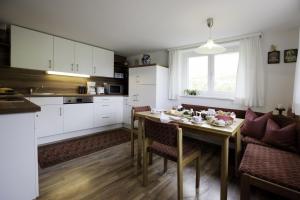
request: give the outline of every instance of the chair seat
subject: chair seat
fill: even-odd
[[[177,160],[177,148],[159,143],[154,141],[148,148],[148,151],[156,154],[176,162]],[[187,157],[193,153],[200,150],[200,145],[196,140],[184,137],[183,140],[183,160],[186,156]]]
[[[277,149],[270,147],[253,144],[248,144],[245,151],[239,170],[243,173],[246,173],[251,175],[286,187],[300,191],[300,157],[298,154],[285,151]]]
[[[246,136],[242,137],[242,142],[245,144],[255,144],[265,146],[271,146],[266,143],[262,141],[255,138],[249,137],[250,136]]]

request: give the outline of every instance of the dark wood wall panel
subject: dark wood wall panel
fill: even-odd
[[[78,86],[82,85],[86,85],[86,81],[96,81],[97,86],[101,86],[105,83],[115,83],[124,85],[125,88],[127,84],[127,80],[118,79],[102,77],[95,77],[87,78],[73,77],[53,75],[49,75],[42,71],[23,69],[14,68],[8,67],[0,67],[0,87],[7,87],[12,88],[19,92],[24,94],[28,94],[30,88],[40,88],[44,85],[44,88],[39,90],[39,92],[44,92],[67,93],[77,93]]]

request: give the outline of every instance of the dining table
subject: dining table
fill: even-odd
[[[201,123],[193,123],[189,120],[171,120],[175,118],[171,115],[158,113],[149,111],[145,112],[139,112],[135,113],[135,116],[138,121],[138,140],[137,163],[137,168],[139,171],[142,167],[142,155],[144,123],[145,118],[149,118],[155,120],[162,120],[162,114],[165,120],[169,117],[170,121],[173,121],[179,125],[179,127],[183,129],[183,135],[191,130],[195,134],[210,139],[216,139],[221,141],[221,149],[220,182],[220,200],[227,200],[228,174],[228,168],[229,146],[229,138],[235,138],[234,142],[235,150],[235,171],[237,176],[240,158],[241,150],[241,133],[240,129],[245,119],[235,118],[232,124],[224,127],[221,127],[212,125],[205,120]]]

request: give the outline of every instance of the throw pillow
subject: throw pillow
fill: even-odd
[[[267,113],[259,117],[249,108],[248,108],[247,112],[246,110],[245,120],[244,124],[241,129],[241,132],[245,137],[246,135],[257,139],[261,139],[264,135],[265,134],[265,130],[268,119],[272,116],[272,112]]]
[[[278,124],[271,119],[269,119],[267,123],[266,130],[265,134],[262,140],[264,142],[274,146],[288,150],[296,151],[297,142],[296,123],[293,123],[282,128],[280,128]]]

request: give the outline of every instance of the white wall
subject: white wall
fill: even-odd
[[[266,105],[261,108],[252,108],[257,111],[267,112],[273,110],[278,104],[282,104],[286,108],[292,104],[293,90],[294,76],[296,63],[284,63],[283,54],[285,49],[289,49],[298,48],[298,41],[299,37],[298,28],[293,29],[285,30],[267,31],[263,33],[262,43],[263,53],[264,66],[265,70],[265,95]],[[171,104],[176,105],[182,103],[198,104],[203,105],[215,107],[219,107],[241,109],[246,109],[245,107],[234,104],[231,100],[217,99],[204,98],[188,97],[182,97],[177,101],[172,101]],[[278,64],[267,64],[268,51],[270,51],[270,47],[272,44],[276,45],[278,50],[280,50],[281,54],[281,62]],[[165,52],[160,51],[156,52],[152,52],[155,58],[159,58],[161,60],[168,61],[168,54]],[[129,59],[134,59],[134,57],[130,57]]]
[[[163,66],[168,66],[168,52],[165,50],[161,50],[159,51],[143,53],[145,54],[149,54],[151,58],[151,63],[154,63]],[[143,56],[143,54],[139,54],[137,55],[131,56],[127,57],[127,58],[129,65],[135,65],[135,60],[137,60],[139,61],[139,65],[142,64],[141,60]]]

